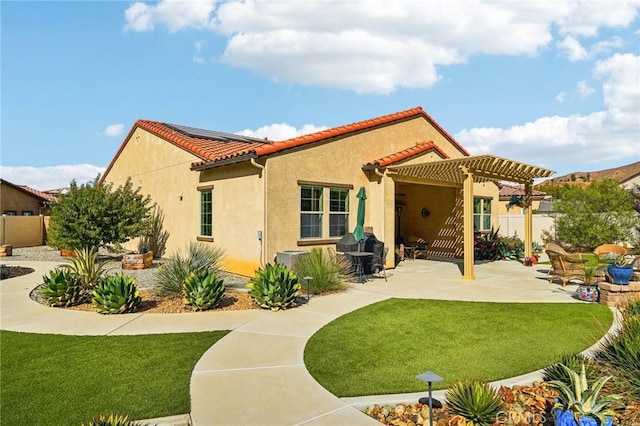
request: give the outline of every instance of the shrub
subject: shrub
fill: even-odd
[[[107,274],[106,262],[102,261],[98,261],[98,251],[96,247],[84,248],[81,250],[74,250],[76,256],[65,259],[67,263],[59,266],[61,268],[66,270],[78,278],[84,288],[89,288],[94,286]]]
[[[507,237],[498,236],[498,231],[492,231],[487,234],[477,233],[474,240],[474,251],[476,260],[498,260],[502,259],[515,260],[520,259],[524,257],[524,244],[522,240],[515,236]]]
[[[169,237],[169,232],[163,229],[164,214],[161,208],[156,205],[149,220],[149,228],[148,233],[140,237],[138,247],[138,252],[143,253],[148,250],[153,252],[153,257],[157,259],[162,257],[164,255],[166,248],[166,244]]]
[[[350,274],[350,266],[343,258],[318,248],[314,248],[306,255],[297,257],[293,269],[296,275],[300,278],[309,276],[313,278],[309,283],[310,292],[317,294],[338,290],[342,288],[345,278]]]
[[[195,310],[207,310],[216,306],[222,298],[226,289],[223,283],[223,279],[218,277],[214,272],[202,271],[197,274],[192,272],[184,281],[183,287],[184,299],[184,303],[190,306]]]
[[[467,380],[454,383],[449,389],[446,394],[446,399],[452,414],[461,416],[474,425],[482,426],[494,424],[500,412],[504,410],[504,405],[501,396],[488,384],[475,380]]]
[[[99,313],[110,314],[114,314],[129,313],[134,311],[141,301],[135,278],[127,276],[123,274],[105,277],[94,289],[92,303]]]
[[[109,417],[102,414],[99,417],[91,419],[90,421],[86,423],[82,422],[82,426],[137,426],[139,423],[129,420],[128,416],[110,414]]]
[[[296,274],[288,269],[284,264],[268,264],[263,268],[258,269],[253,280],[246,285],[250,289],[249,293],[260,307],[275,311],[288,308],[295,305],[296,294],[300,288]]]
[[[48,275],[43,276],[44,286],[40,291],[46,303],[51,306],[61,306],[68,307],[81,303],[83,298],[83,287],[78,277],[67,271],[62,269],[55,269]]]
[[[600,371],[593,361],[579,353],[564,354],[553,364],[545,368],[542,375],[542,380],[546,382],[555,381],[560,381],[569,385],[571,382],[572,378],[565,368],[565,366],[573,370],[579,370],[583,364],[585,366],[585,370],[588,380],[593,381],[600,373]]]
[[[162,294],[174,294],[182,291],[184,280],[192,272],[196,274],[205,271],[217,273],[221,271],[222,262],[224,258],[224,252],[220,249],[214,246],[191,242],[188,247],[186,254],[178,252],[169,257],[166,263],[160,267],[156,273],[156,277]]]

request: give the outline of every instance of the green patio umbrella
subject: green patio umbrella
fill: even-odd
[[[358,205],[357,218],[357,224],[354,230],[353,235],[356,241],[362,241],[364,238],[364,230],[365,208],[366,193],[364,187],[361,187],[356,197],[359,199]]]

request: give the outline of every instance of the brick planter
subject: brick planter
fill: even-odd
[[[122,262],[122,270],[136,270],[149,268],[153,262],[153,251],[148,252],[143,254],[129,254],[123,255]]]
[[[605,282],[599,283],[600,298],[599,303],[612,307],[616,307],[625,303],[628,299],[640,297],[640,281],[632,281],[627,285],[621,285]]]

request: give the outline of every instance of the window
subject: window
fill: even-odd
[[[212,190],[210,189],[200,190],[201,194],[201,207],[200,220],[201,224],[200,229],[200,234],[203,236],[212,236]]]
[[[22,211],[22,215],[25,216],[32,216],[33,214],[33,212],[31,211]]]
[[[17,215],[17,211],[13,210],[5,210],[3,214],[7,216],[15,216]]]
[[[315,239],[340,237],[347,234],[349,214],[349,188],[341,187],[331,187],[323,185],[301,185],[300,224],[300,237],[303,239],[315,238]]]
[[[318,238],[322,237],[323,188],[318,186],[301,186],[301,213],[300,232],[301,238]]]
[[[330,195],[329,236],[332,237],[341,237],[347,233],[349,204],[348,201],[349,192],[347,189],[329,188]]]
[[[474,231],[478,231],[483,232],[491,230],[491,199],[487,198],[474,198],[473,210],[474,216]]]

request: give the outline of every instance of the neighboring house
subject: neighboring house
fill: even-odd
[[[24,185],[17,185],[0,178],[0,210],[3,215],[16,216],[49,215],[49,204],[57,199],[55,196],[45,192],[42,192]]]
[[[46,237],[46,228],[48,224],[49,204],[57,200],[55,196],[23,185],[17,185],[0,178],[0,210],[2,214],[0,221],[0,244],[9,244],[15,247],[22,247],[43,245]]]
[[[493,181],[504,180],[525,184],[530,189],[534,178],[551,176],[552,171],[488,155],[472,156],[421,108],[412,109],[278,142],[141,119],[134,124],[100,181],[123,185],[128,178],[163,209],[165,216],[164,227],[169,233],[168,252],[183,248],[193,239],[214,244],[225,251],[227,270],[250,276],[262,264],[272,262],[279,251],[330,247],[355,228],[358,202],[356,195],[362,186],[366,191],[365,227],[390,248],[414,235],[426,238],[433,256],[464,257],[464,279],[473,279],[473,228],[486,232],[498,223],[498,190]],[[394,256],[387,256],[387,267],[394,267]]]
[[[514,197],[518,197],[523,200],[525,196],[525,190],[523,186],[510,185],[503,183],[498,183],[499,191],[499,215],[511,214],[512,215],[519,215],[523,214],[524,208],[514,205],[509,206],[509,204]],[[540,207],[540,203],[544,200],[548,200],[546,193],[532,189],[531,194],[531,208],[535,211],[539,211]]]

